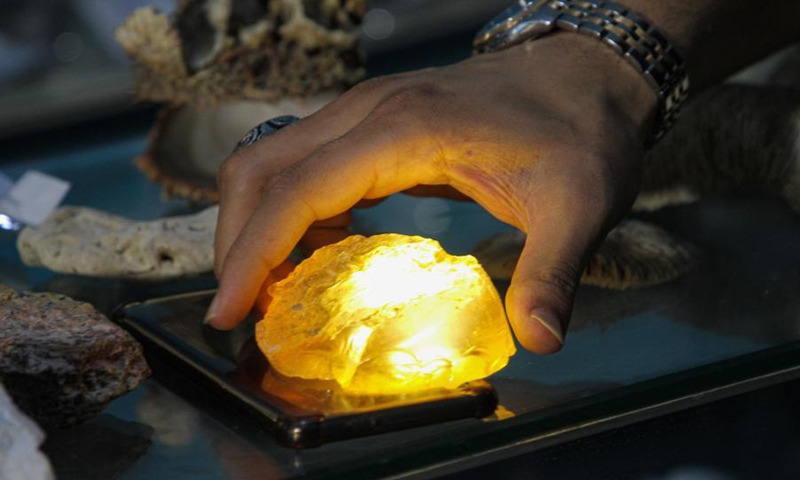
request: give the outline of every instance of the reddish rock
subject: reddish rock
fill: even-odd
[[[151,373],[143,357],[141,346],[127,333],[87,303],[78,302],[59,294],[18,292],[0,284],[0,379],[17,405],[26,413],[44,425],[66,426],[86,420],[100,413],[111,400],[136,388]]]

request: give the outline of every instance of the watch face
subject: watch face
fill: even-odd
[[[476,53],[481,53],[493,49],[494,44],[503,43],[502,39],[522,21],[535,11],[550,0],[516,0],[513,5],[509,7],[502,12],[485,25],[477,34],[473,42],[473,47]]]

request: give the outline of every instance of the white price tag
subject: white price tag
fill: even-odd
[[[10,189],[0,200],[0,213],[7,215],[17,222],[32,225],[39,225],[50,215],[61,202],[71,187],[69,182],[35,171],[27,171]]]

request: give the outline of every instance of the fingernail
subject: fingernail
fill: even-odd
[[[217,308],[218,298],[216,294],[210,305],[204,318],[202,323],[205,325],[209,325],[215,318],[217,313]]]
[[[558,319],[550,310],[544,309],[534,309],[531,313],[531,317],[542,324],[547,330],[551,332],[561,345],[564,345],[564,338],[561,325]]]

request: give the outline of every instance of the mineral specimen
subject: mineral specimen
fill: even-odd
[[[142,354],[142,348],[129,334],[114,324],[88,304],[75,301],[65,296],[48,293],[20,293],[0,284],[0,379],[19,407],[42,424],[63,426],[80,422],[100,413],[111,400],[136,388],[150,373]]]
[[[57,272],[126,279],[151,280],[163,280],[199,274],[213,270],[213,242],[218,208],[213,207],[194,215],[161,219],[148,222],[137,222],[92,209],[81,207],[63,207],[50,216],[41,226],[24,228],[18,239],[17,246],[23,262],[31,266],[43,266]]]
[[[256,335],[259,346],[275,369],[283,375],[307,379],[334,380],[349,394],[382,395],[399,394],[438,388],[453,388],[468,381],[484,378],[502,369],[516,351],[500,298],[491,281],[473,256],[450,256],[435,240],[386,233],[371,237],[352,236],[342,242],[319,249],[287,278],[271,287],[272,302],[263,320],[257,324]]]

